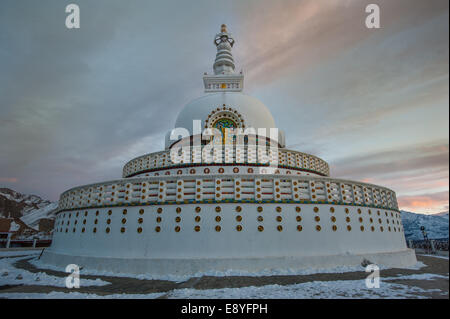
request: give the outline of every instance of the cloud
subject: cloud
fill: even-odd
[[[399,205],[400,209],[407,210],[415,212],[430,213],[434,213],[442,211],[448,210],[449,204],[449,191],[444,191],[442,192],[435,193],[410,196],[402,196],[397,198]]]
[[[426,192],[448,190],[449,168],[449,153],[448,142],[441,141],[437,141],[433,144],[427,145],[411,145],[396,149],[390,149],[380,152],[342,158],[332,163],[332,175],[339,177],[351,178],[356,180],[360,180],[389,187],[396,191],[399,196],[406,195],[418,194]]]
[[[448,141],[434,141],[434,143],[418,145],[411,145],[396,149],[388,149],[380,152],[342,158],[334,162],[331,169],[332,175],[344,178],[349,178],[388,187],[396,191],[399,205],[403,209],[418,212],[426,213],[443,211],[448,204],[449,170],[449,148]]]
[[[252,87],[278,79],[289,73],[305,72],[316,67],[321,67],[326,60],[331,60],[352,49],[366,40],[372,43],[376,42],[397,32],[405,31],[405,27],[412,28],[425,21],[448,10],[448,3],[441,0],[433,0],[426,2],[405,0],[391,1],[387,0],[377,2],[381,9],[382,20],[382,28],[375,32],[365,27],[364,21],[366,17],[365,7],[374,1],[311,0],[271,2],[256,6],[250,10],[241,10],[242,18],[239,22],[239,27],[244,30],[243,37],[246,45],[243,49],[244,68],[248,71],[248,78],[251,83]],[[359,55],[353,62],[361,64]],[[394,66],[388,63],[387,67]],[[369,71],[373,68],[364,68]],[[386,67],[380,64],[380,68]]]
[[[337,160],[332,164],[336,167],[335,175],[340,176],[349,176],[361,178],[368,178],[375,175],[382,176],[387,175],[392,177],[395,174],[402,174],[406,172],[415,172],[419,170],[424,170],[430,172],[448,172],[449,164],[449,147],[448,142],[441,141],[437,141],[433,144],[429,145],[411,145],[396,149],[390,149],[380,152],[348,157]]]
[[[25,192],[33,192],[54,199],[69,185],[120,177],[124,154],[129,154],[127,160],[134,156],[133,145],[151,136],[158,136],[171,128],[181,107],[201,91],[203,67],[212,67],[213,54],[208,55],[207,50],[200,56],[193,54],[198,45],[215,50],[210,40],[221,24],[216,23],[213,29],[200,31],[199,28],[211,24],[205,13],[208,9],[170,1],[158,6],[145,0],[126,3],[119,1],[78,1],[81,13],[81,29],[68,31],[64,25],[65,3],[48,1],[42,3],[5,1],[0,12],[0,38],[3,44],[0,50],[0,91],[1,124],[0,169],[2,175],[16,174],[21,182],[14,186]],[[148,151],[163,147],[163,143],[148,140]],[[185,33],[182,25],[190,25],[192,33]],[[112,168],[111,159],[118,159]],[[193,15],[193,11],[204,18]]]
[[[17,183],[18,181],[18,179],[13,177],[0,177],[0,182],[5,183]]]

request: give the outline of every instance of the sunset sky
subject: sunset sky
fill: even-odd
[[[449,202],[449,0],[307,0],[167,1],[45,0],[41,1],[1,0],[0,6],[0,186],[54,200],[69,187],[119,178],[124,164],[133,157],[164,149],[164,134],[173,127],[178,112],[191,100],[204,94],[202,76],[205,71],[211,73],[216,50],[212,40],[224,22],[236,40],[233,52],[238,71],[243,70],[245,77],[245,93],[257,97],[270,109],[278,126],[286,131],[286,147],[318,156],[329,162],[332,176],[378,184],[395,190],[401,209],[423,213],[436,213],[448,210]],[[69,30],[65,26],[65,6],[70,3],[78,3],[81,13],[81,28]],[[381,11],[381,29],[365,28],[365,6],[370,3],[379,4]]]

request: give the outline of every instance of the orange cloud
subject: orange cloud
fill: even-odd
[[[14,177],[0,177],[0,182],[4,182],[15,183],[19,180],[18,179]]]
[[[441,192],[429,194],[402,196],[398,197],[398,202],[400,209],[407,210],[415,212],[424,213],[437,213],[448,209],[449,203],[449,191],[445,191]]]

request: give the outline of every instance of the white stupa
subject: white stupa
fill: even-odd
[[[205,95],[187,104],[176,119],[175,127],[181,129],[167,133],[165,150],[140,156],[126,163],[121,179],[78,187],[68,190],[61,195],[52,245],[41,258],[46,263],[62,266],[77,264],[86,268],[124,273],[177,274],[192,274],[200,272],[233,270],[256,272],[268,269],[301,269],[309,267],[318,268],[359,265],[365,259],[380,265],[402,267],[416,264],[414,251],[407,248],[395,193],[387,188],[371,184],[331,178],[328,164],[318,157],[285,148],[284,132],[276,129],[275,122],[268,108],[258,100],[242,93],[245,76],[235,73],[235,65],[231,52],[234,40],[223,24],[221,31],[215,38],[217,54],[214,64],[214,75],[204,75]]]

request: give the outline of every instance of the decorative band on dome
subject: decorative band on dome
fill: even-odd
[[[210,113],[205,120],[204,128],[213,128],[213,127],[217,128],[217,124],[220,120],[224,123],[228,120],[229,125],[224,127],[233,128],[245,128],[244,120],[241,114],[234,108],[228,107],[223,106],[222,108],[217,108]]]

